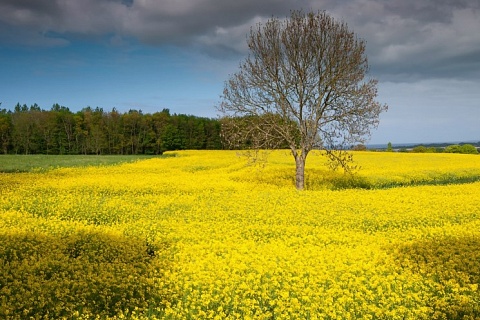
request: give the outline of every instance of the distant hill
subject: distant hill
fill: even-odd
[[[428,148],[432,147],[437,148],[444,148],[450,145],[459,145],[470,144],[478,148],[480,148],[480,141],[466,141],[462,142],[450,142],[428,143],[410,143],[392,144],[393,149],[411,149],[420,146],[424,146]],[[372,145],[367,145],[367,149],[385,149],[387,148],[387,144],[370,144]]]

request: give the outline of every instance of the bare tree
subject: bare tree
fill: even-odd
[[[231,76],[225,84],[221,103],[218,109],[222,115],[222,133],[225,141],[233,148],[271,149],[285,145],[290,149],[296,164],[296,189],[304,189],[305,160],[312,149],[324,150],[334,166],[340,165],[348,172],[351,162],[351,155],[345,151],[349,145],[365,142],[370,133],[370,129],[378,125],[380,112],[387,110],[387,106],[377,102],[377,81],[373,79],[366,79],[368,64],[365,52],[365,42],[350,31],[344,22],[337,22],[325,12],[310,12],[306,14],[300,11],[292,11],[289,19],[281,20],[274,18],[265,23],[252,27],[248,39],[249,55],[240,65],[240,70]]]

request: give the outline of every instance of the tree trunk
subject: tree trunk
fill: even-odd
[[[305,159],[306,159],[302,154],[295,157],[296,167],[296,171],[295,182],[297,190],[303,190],[304,188],[304,181],[305,163]]]

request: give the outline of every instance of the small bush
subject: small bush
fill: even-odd
[[[461,146],[461,153],[466,154],[478,154],[478,151],[476,147],[470,144],[465,144]]]
[[[354,146],[352,150],[355,151],[366,151],[367,149],[367,147],[363,144],[356,144],[358,145]]]
[[[413,152],[416,153],[425,153],[427,152],[427,148],[425,146],[421,145],[419,146],[417,146],[412,149]]]
[[[470,144],[465,144],[463,145],[451,145],[447,146],[444,150],[445,153],[452,153],[471,154],[478,154],[478,151],[476,147]]]
[[[444,152],[447,153],[462,153],[461,150],[461,146],[459,145],[450,145],[446,147],[445,146]]]

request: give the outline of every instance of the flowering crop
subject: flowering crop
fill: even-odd
[[[293,183],[294,163],[286,151],[272,152],[267,167],[245,166],[245,160],[230,151],[181,151],[174,157],[152,159],[110,167],[59,168],[45,172],[0,174],[0,318],[11,319],[75,318],[192,319],[480,319],[480,235],[479,182],[461,183],[480,177],[480,158],[474,155],[438,154],[356,153],[355,157],[362,168],[357,175],[368,189],[352,188],[333,190],[342,175],[327,171],[320,157],[310,156],[307,165],[307,191],[296,191]]]

